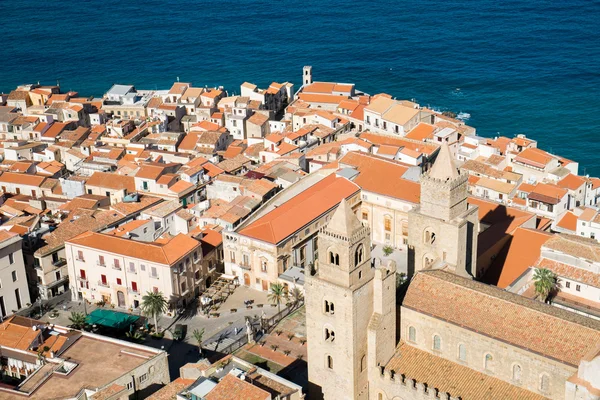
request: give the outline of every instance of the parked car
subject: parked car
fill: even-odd
[[[187,325],[183,324],[176,324],[175,329],[173,333],[173,339],[175,340],[179,340],[179,341],[184,339],[187,331]]]

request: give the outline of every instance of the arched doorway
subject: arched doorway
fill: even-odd
[[[118,303],[118,307],[124,307],[126,306],[125,301],[125,297],[123,292],[122,291],[118,291],[117,293]]]
[[[246,286],[250,286],[250,278],[248,273],[245,273],[244,276],[244,285]]]

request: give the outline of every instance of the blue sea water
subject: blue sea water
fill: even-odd
[[[525,134],[538,140],[540,147],[580,162],[580,173],[600,176],[600,165],[597,161],[600,108],[600,1],[577,0],[383,1],[356,1],[334,2],[326,0],[282,1],[105,0],[101,1],[0,0],[0,91],[8,91],[22,83],[40,81],[49,85],[59,80],[63,89],[72,89],[86,95],[101,95],[114,83],[130,83],[139,88],[168,88],[176,78],[200,86],[222,85],[236,91],[244,80],[264,86],[272,81],[290,81],[300,85],[302,65],[312,65],[315,79],[356,83],[358,88],[369,93],[385,92],[433,107],[472,114],[469,122],[484,136]]]

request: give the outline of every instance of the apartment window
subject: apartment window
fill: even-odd
[[[134,273],[136,273],[135,264],[132,262],[130,262],[129,265],[129,272]]]
[[[55,278],[57,281],[61,279],[61,275],[60,271],[55,271]]]
[[[243,254],[243,265],[248,266],[250,265],[249,259],[249,255],[245,254]]]
[[[566,288],[570,288],[570,285],[571,283],[567,281],[565,284]]]
[[[235,253],[234,251],[230,251],[230,258],[231,262],[235,263]]]
[[[416,342],[416,328],[415,328],[412,326],[410,326],[409,329],[409,341],[414,342]]]
[[[107,279],[106,275],[101,275],[101,284],[106,286],[107,284]]]
[[[18,277],[17,278],[17,273],[16,271],[12,271],[12,281],[15,282],[17,281]]]
[[[116,278],[116,281],[117,285],[122,285],[122,281],[121,278]]]
[[[80,249],[77,253],[77,259],[80,261],[84,261],[84,258],[83,253]]]
[[[137,283],[132,281],[131,283],[132,287],[132,291],[134,292],[138,292],[138,290]]]
[[[104,266],[105,266],[105,261],[104,256],[99,256],[99,261],[98,259],[99,265]]]
[[[385,231],[390,232],[391,232],[392,228],[392,222],[390,217],[386,216],[384,219],[384,227]]]
[[[183,282],[181,284],[181,293],[184,293],[186,289],[186,284],[187,283]]]
[[[14,262],[14,258],[13,253],[9,253],[8,256],[9,260],[9,264],[13,264]]]
[[[151,277],[155,278],[158,277],[157,271],[156,267],[151,267]]]
[[[134,385],[132,381],[128,382],[127,382],[126,386],[127,390],[133,390]]]
[[[262,259],[261,262],[261,271],[263,272],[267,272],[267,261],[264,259]]]
[[[145,264],[141,264],[140,267],[141,271],[145,271],[146,269]]]
[[[256,278],[255,282],[257,285],[261,283],[259,282],[261,282],[259,278]]]
[[[576,285],[576,291],[580,292],[579,291],[581,290],[581,286],[580,285]]]
[[[139,377],[139,381],[141,382],[145,382],[148,378],[148,375],[145,373],[143,374]]]
[[[92,194],[92,190],[90,189],[88,189],[87,192],[88,194]]]
[[[114,267],[117,269],[121,269],[120,265],[120,261],[118,259],[114,259]]]

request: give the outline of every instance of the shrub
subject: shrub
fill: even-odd
[[[390,245],[385,245],[383,248],[383,252],[385,256],[388,256],[392,254],[394,250]]]

